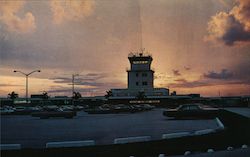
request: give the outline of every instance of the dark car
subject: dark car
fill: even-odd
[[[72,117],[76,116],[76,112],[72,111],[66,111],[58,112],[54,111],[48,112],[45,111],[45,112],[32,113],[32,116],[35,117],[40,117],[42,119],[47,119],[53,117],[59,117],[70,118],[74,118]]]
[[[217,113],[218,113],[219,109],[215,108],[206,108],[201,106],[203,105],[199,104],[183,104],[185,105],[180,105],[179,107],[175,109],[171,109],[164,111],[163,110],[163,115],[168,117],[183,118],[212,118],[216,117]]]
[[[76,112],[74,111],[64,111],[60,109],[54,109],[52,110],[45,110],[41,112],[32,113],[31,116],[34,117],[40,117],[42,119],[47,119],[53,117],[59,117],[70,118],[74,118],[72,117],[76,116]]]

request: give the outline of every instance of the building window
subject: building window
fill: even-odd
[[[146,82],[142,82],[142,83],[143,86],[147,86],[149,84]]]
[[[136,82],[136,86],[140,85],[139,84],[139,82]]]
[[[140,76],[139,75],[139,73],[136,73],[136,77]]]
[[[142,77],[147,77],[147,73],[142,73]]]

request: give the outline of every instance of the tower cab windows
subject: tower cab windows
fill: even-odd
[[[133,64],[148,64],[148,61],[133,61]]]

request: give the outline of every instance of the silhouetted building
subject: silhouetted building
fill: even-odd
[[[153,60],[152,56],[150,55],[146,55],[142,53],[137,53],[139,54],[130,53],[132,54],[129,54],[128,58],[130,62],[130,68],[131,69],[127,70],[128,76],[128,88],[126,89],[111,89],[113,97],[117,97],[136,96],[140,93],[142,93],[146,96],[168,96],[169,94],[169,89],[165,88],[154,88],[154,72],[151,68],[151,64]]]

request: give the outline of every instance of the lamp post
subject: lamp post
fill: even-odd
[[[21,71],[14,70],[13,72],[16,72],[14,73],[18,72],[24,75],[25,75],[26,79],[26,102],[28,102],[28,79],[29,75],[31,75],[33,73],[37,72],[41,72],[41,70],[35,70],[29,73],[25,73]]]

